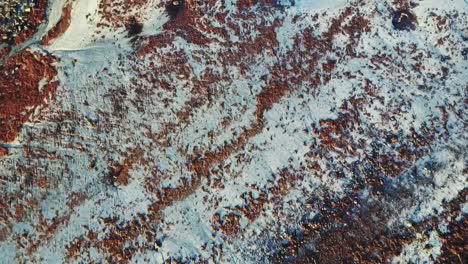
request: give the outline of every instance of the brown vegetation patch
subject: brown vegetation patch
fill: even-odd
[[[62,10],[62,14],[61,17],[54,27],[52,27],[42,39],[40,43],[42,45],[48,45],[54,40],[62,35],[68,28],[70,26],[71,20],[72,2],[70,1],[65,4],[65,5]]]
[[[128,185],[129,181],[129,171],[136,163],[141,161],[142,155],[142,151],[137,149],[135,150],[129,150],[129,156],[121,163],[116,162],[111,160],[109,167],[109,179],[114,186],[124,186]]]
[[[455,263],[460,264],[465,263],[468,258],[468,246],[467,242],[468,234],[468,219],[466,214],[462,212],[461,207],[467,202],[468,192],[468,188],[466,188],[459,193],[457,198],[450,202],[447,207],[448,208],[447,212],[443,216],[438,218],[446,217],[449,221],[448,228],[448,233],[440,233],[439,235],[443,245],[441,249],[441,253],[436,262],[437,263]],[[437,226],[437,221],[433,221],[432,226]]]
[[[0,157],[4,157],[8,155],[9,154],[9,150],[5,147],[0,146]]]
[[[220,230],[225,234],[229,236],[233,236],[237,234],[240,230],[240,216],[234,213],[228,213],[221,218],[220,214],[215,214],[213,217],[213,226],[214,226],[216,230]]]
[[[29,117],[35,108],[43,104],[45,99],[53,95],[59,83],[53,81],[57,73],[51,64],[56,61],[53,57],[31,52],[27,49],[6,60],[4,65],[0,66],[0,141],[7,142],[13,141],[16,137],[22,125]]]
[[[101,0],[99,4],[99,14],[103,17],[103,22],[98,25],[104,27],[118,28],[123,27],[130,24],[132,20],[137,19],[136,15],[143,10],[148,7],[149,0]]]

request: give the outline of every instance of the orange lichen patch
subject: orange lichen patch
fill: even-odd
[[[111,263],[127,263],[136,250],[135,248],[126,248],[125,245],[130,241],[128,237],[122,236],[121,237],[118,233],[108,238],[104,241],[100,242],[98,246],[105,249],[107,254],[106,259]],[[137,229],[132,237],[138,236],[138,231]]]
[[[123,227],[117,227],[117,219],[102,219],[104,224],[110,228],[109,233],[104,239],[97,240],[97,236],[88,236],[88,240],[93,242],[94,246],[101,251],[105,252],[107,256],[106,258],[109,263],[126,263],[130,260],[134,253],[140,250],[132,245],[132,243],[139,235],[144,235],[150,244],[155,242],[155,232],[153,226],[151,226],[148,218],[139,214],[138,217]]]
[[[55,61],[54,57],[32,52],[28,50],[24,50],[7,60],[4,65],[0,66],[0,141],[7,142],[13,141],[17,136],[22,125],[29,117],[36,107],[42,105],[45,99],[53,95],[58,85],[58,82],[52,82],[58,72],[51,66]]]
[[[248,193],[243,195],[243,197],[245,201],[243,205],[236,208],[236,211],[240,213],[245,217],[251,222],[255,221],[260,215],[265,204],[270,201],[267,198],[267,194],[262,192],[256,200],[252,195],[252,193]]]
[[[125,161],[121,164],[120,164],[116,162],[112,162],[109,166],[110,175],[110,179],[113,185],[118,186],[124,186],[128,185],[129,181],[129,171],[132,167],[137,162],[141,159],[142,155],[142,154],[141,150],[132,150],[128,152],[130,153],[130,154],[128,158],[124,160]]]
[[[243,204],[231,209],[229,214],[224,217],[225,221],[221,221],[218,213],[213,216],[213,226],[216,231],[220,230],[225,234],[229,236],[237,234],[240,229],[240,216],[244,217],[249,220],[250,223],[254,222],[261,214],[265,205],[271,203],[276,203],[274,202],[282,199],[275,199],[287,195],[292,187],[303,180],[303,177],[298,173],[284,169],[278,174],[275,182],[269,182],[269,186],[265,186],[261,190],[257,187],[252,187],[259,193],[255,199],[252,192],[243,193],[241,196],[244,200]]]
[[[240,230],[240,216],[236,214],[232,213],[228,213],[230,214],[225,215],[222,220],[219,214],[215,214],[213,217],[213,224],[215,228],[215,229],[220,230],[225,234],[229,236],[233,236],[237,234]]]
[[[43,38],[40,43],[42,45],[48,45],[54,40],[62,35],[68,28],[71,22],[71,20],[72,2],[69,2],[63,7],[62,11],[62,15],[60,19],[56,24],[55,26],[51,28]]]
[[[193,193],[200,187],[201,183],[201,177],[195,177],[191,179],[182,179],[179,187],[175,188],[162,188],[157,194],[158,201],[150,206],[150,210],[152,217],[157,218],[160,211],[169,206],[175,202],[182,200],[186,198]]]
[[[219,38],[227,39],[226,33],[225,29],[213,26],[209,24],[202,23],[207,13],[207,9],[214,5],[213,1],[205,1],[201,2],[195,1],[178,1],[179,3],[176,16],[171,15],[172,19],[166,23],[163,27],[165,31],[164,34],[159,34],[146,39],[143,47],[140,47],[136,54],[139,56],[144,56],[150,54],[160,47],[169,46],[175,36],[179,36],[194,44],[202,45],[206,45],[218,41],[214,38],[210,38],[205,35],[205,32],[210,34],[215,35]],[[171,1],[164,1],[160,3],[160,7],[164,9],[168,5],[172,5]]]
[[[363,16],[361,15],[356,15],[351,18],[351,19],[349,23],[343,26],[343,30],[347,35],[352,36],[355,38],[365,32],[369,32],[370,28],[369,27],[369,20]],[[354,45],[356,41],[352,41],[349,45]]]
[[[34,183],[40,188],[46,188],[48,184],[48,182],[47,177],[43,176],[39,176],[41,177],[38,177],[34,179]]]
[[[17,45],[24,42],[26,40],[32,36],[36,32],[39,25],[43,23],[45,17],[48,0],[37,0],[35,3],[34,7],[32,7],[31,12],[27,15],[27,19],[26,17],[28,27],[20,32],[14,39],[14,44]]]
[[[128,176],[129,170],[129,165],[127,164],[121,164],[123,165],[117,164],[112,164],[114,165],[110,165],[110,176],[113,184],[117,186],[124,186],[128,185],[128,180],[129,174]]]
[[[90,242],[81,237],[77,238],[76,237],[72,243],[72,244],[65,246],[65,249],[67,253],[65,257],[65,259],[69,261],[69,260],[74,259],[78,256],[81,251],[84,250],[82,251],[89,249],[90,243]]]
[[[338,151],[349,154],[355,154],[355,149],[349,146],[352,141],[350,137],[350,132],[354,131],[358,127],[359,117],[362,101],[354,107],[352,103],[344,103],[341,107],[345,112],[340,113],[337,119],[328,119],[320,120],[317,126],[312,128],[317,135],[319,140],[320,148],[324,151]]]
[[[268,110],[284,96],[288,91],[288,86],[286,82],[271,82],[269,86],[263,89],[257,97],[257,106],[256,115],[258,119],[264,118],[263,117],[264,112]]]
[[[168,46],[174,39],[174,35],[172,34],[158,34],[160,35],[152,36],[146,40],[147,42],[144,46],[140,48],[135,52],[138,57],[142,57],[148,54],[150,54],[156,49]],[[161,87],[165,87],[164,83]]]
[[[23,206],[22,206],[18,204],[16,204],[14,208],[15,208],[14,219],[19,222],[20,221],[21,221],[24,215],[24,210]]]
[[[203,15],[204,14],[194,11],[197,9],[192,9],[190,5],[197,5],[191,2],[184,5],[179,13],[176,18],[167,23],[163,26],[165,30],[173,31],[187,40],[194,44],[201,45],[208,45],[214,41],[206,36],[201,30],[196,27],[197,23],[197,19],[201,20]]]
[[[66,205],[72,210],[76,207],[81,204],[87,199],[87,195],[86,194],[73,192],[69,197],[67,202]]]
[[[447,138],[449,137],[448,126],[448,113],[446,107],[439,107],[440,113],[441,111],[442,119],[442,126],[444,133],[445,138]]]
[[[24,155],[28,158],[43,159],[55,160],[59,159],[59,158],[56,153],[49,151],[45,150],[44,148],[38,147],[24,147],[23,150]]]
[[[32,254],[38,250],[42,246],[50,241],[60,228],[64,226],[69,222],[70,218],[70,214],[60,217],[53,218],[50,222],[46,221],[41,213],[39,213],[39,219],[37,229],[37,233],[38,235],[36,240],[31,240],[27,249],[27,254]]]

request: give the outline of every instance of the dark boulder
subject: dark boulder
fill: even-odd
[[[394,28],[398,30],[403,30],[410,31],[415,29],[416,27],[417,19],[416,21],[416,16],[407,9],[403,10],[398,10],[393,13],[392,23]]]

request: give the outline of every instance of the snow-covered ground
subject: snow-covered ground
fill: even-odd
[[[379,201],[385,214],[378,225],[397,229],[409,222],[416,227],[435,216],[438,222],[461,221],[466,217],[466,209],[456,221],[448,204],[466,191],[466,94],[468,74],[466,48],[468,4],[463,0],[421,1],[412,9],[418,18],[416,30],[399,32],[392,27],[393,1],[321,0],[296,0],[293,6],[282,8],[262,3],[238,11],[235,0],[213,3],[185,0],[186,11],[175,19],[167,16],[161,1],[140,1],[141,6],[126,13],[121,0],[107,6],[96,0],[77,0],[72,3],[71,23],[64,33],[47,46],[32,44],[31,48],[55,56],[60,85],[53,99],[24,125],[16,141],[8,144],[10,154],[0,159],[0,215],[0,263],[126,262],[135,263],[161,263],[165,260],[205,260],[211,263],[267,263],[290,258],[290,246],[297,242],[299,249],[291,255],[299,258],[320,247],[323,233],[308,234],[304,219],[312,219],[327,232],[340,225],[325,217],[331,200],[366,198],[370,201]],[[418,228],[412,241],[404,243],[385,260],[400,263],[433,261],[443,253],[441,232],[431,231],[426,238]],[[124,20],[136,17],[144,28],[137,38],[129,38],[126,26],[112,23],[103,15],[110,10],[121,10],[110,15]],[[50,3],[46,31],[59,21],[65,0],[55,0]],[[113,164],[128,165],[128,185],[112,182]],[[304,233],[281,245],[291,228],[300,228]],[[367,182],[372,175],[384,183],[379,188]],[[354,205],[345,210],[352,215],[361,209]],[[238,231],[229,233],[229,223]],[[204,44],[203,36],[211,40]]]

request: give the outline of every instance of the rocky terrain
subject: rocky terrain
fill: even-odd
[[[0,169],[0,263],[464,263],[468,260],[467,231],[467,136],[468,46],[468,2],[464,0],[183,0],[17,0],[0,4]]]

